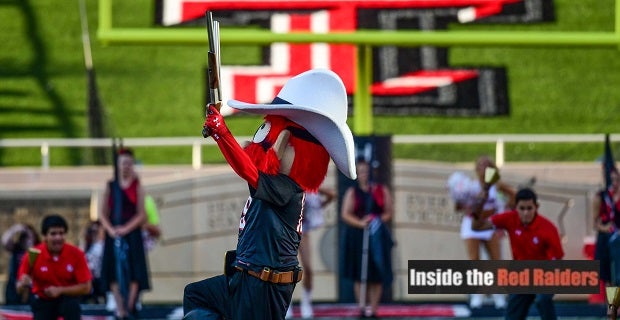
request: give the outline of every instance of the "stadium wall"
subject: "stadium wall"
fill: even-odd
[[[148,254],[153,290],[144,294],[144,303],[181,303],[184,284],[221,273],[224,251],[235,246],[239,214],[247,197],[247,186],[226,166],[219,165],[197,170],[190,167],[146,167],[138,168],[147,191],[158,202],[163,232],[163,237],[155,249]],[[407,295],[406,260],[414,259],[431,260],[466,259],[463,243],[459,237],[460,216],[452,211],[453,205],[446,192],[445,183],[450,173],[460,170],[470,174],[474,163],[452,164],[396,160],[394,164],[393,187],[395,202],[395,215],[392,227],[397,244],[394,250],[395,281],[393,285],[393,298],[397,301],[429,300],[428,296]],[[38,225],[43,214],[55,212],[65,215],[70,222],[69,241],[79,243],[80,232],[90,219],[95,217],[105,182],[112,175],[108,167],[86,168],[22,169],[0,169],[0,190],[0,228],[4,230],[16,221],[26,221]],[[560,164],[556,163],[509,163],[502,170],[503,178],[514,186],[527,183],[531,177],[536,177],[535,187],[541,198],[541,212],[557,224],[561,232],[567,259],[585,259],[583,252],[584,243],[593,233],[589,215],[590,199],[600,180],[600,167],[595,163]],[[316,274],[314,296],[317,301],[336,301],[338,296],[336,276],[337,266],[337,206],[333,203],[327,208],[325,225],[312,234],[314,266]],[[6,280],[7,253],[1,252],[0,259],[1,280]],[[465,300],[465,295],[430,296],[438,300]],[[331,168],[325,184],[336,188],[335,168]],[[586,299],[586,296],[560,295],[559,299]],[[508,245],[506,240],[503,246],[504,258],[510,258]],[[297,289],[294,299],[299,298]]]

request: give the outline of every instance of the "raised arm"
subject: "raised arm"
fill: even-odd
[[[253,188],[257,188],[258,182],[258,170],[248,155],[237,142],[225,124],[223,116],[220,114],[214,106],[209,106],[209,111],[204,126],[208,129],[210,134],[216,142],[222,153],[231,167],[238,175],[249,183]]]
[[[488,197],[488,191],[485,187],[481,193],[481,194],[477,200],[475,205],[473,206],[471,214],[473,218],[472,223],[472,230],[484,230],[493,229],[493,223],[487,218],[494,214],[494,212],[489,210],[485,211],[483,209],[484,204]]]
[[[500,180],[500,181],[497,182],[497,189],[503,194],[507,197],[506,207],[510,208],[514,208],[515,204],[516,189],[514,188],[510,185]]]
[[[2,234],[2,239],[1,237],[2,244],[6,250],[12,252],[15,248],[16,243],[13,240],[16,234],[20,232],[22,232],[26,230],[26,226],[20,223],[17,223],[12,226]]]

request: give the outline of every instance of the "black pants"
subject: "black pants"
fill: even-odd
[[[613,233],[609,238],[608,242],[610,273],[609,279],[612,284],[616,286],[620,285],[620,237],[617,233]],[[603,262],[601,259],[601,266]]]
[[[541,320],[556,320],[557,318],[553,298],[553,294],[510,294],[508,298],[508,303],[505,318],[507,320],[526,320],[531,304],[535,304],[539,313]]]
[[[253,277],[244,272],[237,272],[230,279],[223,275],[188,284],[185,288],[183,302],[185,319],[205,319],[262,320],[273,320],[284,319],[296,284],[272,284]]]
[[[33,320],[57,320],[61,315],[66,320],[80,320],[81,316],[80,298],[78,297],[59,296],[61,297],[49,300],[35,298],[31,305],[33,316]]]
[[[610,282],[613,278],[614,280],[618,279],[616,274],[612,279],[611,271],[612,272],[611,268],[612,262],[610,254],[611,248],[609,241],[611,237],[612,233],[603,232],[599,231],[597,234],[597,238],[595,246],[595,254],[594,259],[600,261],[600,274],[599,279],[605,282]]]

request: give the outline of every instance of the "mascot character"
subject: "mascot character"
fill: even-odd
[[[250,144],[244,148],[239,145],[227,127],[222,116],[213,106],[209,106],[205,127],[234,171],[248,183],[250,194],[240,218],[237,248],[228,254],[225,274],[186,285],[183,299],[184,319],[284,319],[296,284],[301,280],[303,271],[298,266],[297,254],[302,232],[301,225],[305,192],[317,190],[326,176],[330,157],[345,176],[355,180],[354,146],[352,134],[346,123],[347,113],[347,95],[342,81],[334,72],[327,70],[309,70],[290,79],[270,104],[250,104],[232,100],[228,101],[228,106],[245,112],[265,115],[264,121],[256,132]]]

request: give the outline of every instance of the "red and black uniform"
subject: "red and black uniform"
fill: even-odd
[[[138,282],[140,291],[150,289],[149,276],[144,247],[141,228],[136,228],[122,238],[128,246],[124,249],[128,263],[128,282]],[[108,207],[112,212],[109,213],[110,221],[113,226],[122,225],[130,221],[137,212],[137,193],[140,180],[136,178],[128,188],[122,190],[121,195],[121,214],[120,221],[114,217],[114,212],[112,211],[114,207],[113,190],[112,182],[109,182],[109,190],[111,191],[108,200]],[[114,249],[114,239],[106,233],[104,252],[102,260],[101,280],[104,288],[108,291],[110,290],[110,283],[117,281],[116,272],[116,263]]]
[[[302,207],[304,200],[304,191],[286,175],[268,175],[260,172],[256,189],[250,187],[250,195],[240,219],[236,266],[248,270],[259,272],[265,267],[279,271],[292,271],[298,266],[297,254],[301,236]],[[220,319],[220,315],[227,319],[284,319],[296,283],[284,284],[275,284],[258,279],[245,272],[237,272],[229,278],[223,275],[189,284],[185,289],[183,306],[186,315],[196,309],[207,310],[198,317],[204,319]]]
[[[599,260],[600,264],[600,279],[606,282],[611,282],[612,279],[611,272],[612,259],[610,251],[610,240],[612,236],[617,230],[619,216],[614,213],[620,212],[620,200],[612,204],[609,199],[613,199],[615,191],[611,189],[599,191],[600,203],[598,215],[601,224],[607,224],[611,223],[614,226],[607,232],[598,229],[595,250],[595,260]]]
[[[257,131],[250,145],[242,148],[227,128],[221,115],[214,107],[210,105],[205,125],[233,170],[248,183],[250,195],[241,215],[235,261],[228,275],[223,275],[188,284],[185,288],[183,303],[185,319],[201,319],[268,320],[284,319],[296,284],[302,278],[297,258],[302,230],[302,214],[306,191],[317,189],[326,174],[329,155],[323,146],[302,127],[283,117],[267,115],[264,122]],[[292,161],[288,171],[284,169],[277,152],[281,152],[280,156]]]
[[[532,221],[528,224],[523,224],[517,211],[513,210],[499,214],[490,217],[491,221],[496,228],[505,229],[509,235],[513,257],[516,260],[551,260],[562,259],[564,253],[558,231],[555,225],[548,219],[536,213]],[[505,317],[506,320],[526,320],[530,306],[534,303],[537,307],[540,316],[542,320],[556,320],[557,318],[553,301],[553,294],[510,294],[508,300]]]
[[[32,279],[32,292],[35,297],[32,307],[35,320],[42,319],[51,319],[56,320],[59,316],[63,316],[65,320],[76,320],[80,319],[80,297],[61,296],[56,298],[52,298],[45,295],[44,291],[47,287],[54,286],[68,286],[86,282],[91,280],[91,274],[88,267],[84,253],[78,247],[68,244],[64,244],[63,248],[58,256],[52,256],[49,252],[45,243],[34,246],[41,251],[31,269],[28,254],[24,255],[21,261],[18,272],[18,279],[28,273]]]
[[[353,213],[360,219],[369,214],[375,216],[375,218],[369,227],[370,234],[368,256],[368,264],[367,281],[375,283],[390,283],[393,278],[391,263],[391,250],[393,243],[391,236],[385,225],[379,219],[384,213],[384,207],[385,203],[383,186],[379,184],[372,184],[370,188],[371,192],[366,192],[357,186],[354,187],[354,204]],[[360,281],[362,276],[361,271],[363,251],[363,237],[364,229],[346,225],[345,234],[345,260],[347,263],[344,267],[344,276],[353,281]]]
[[[305,194],[303,190],[289,177],[283,174],[273,175],[268,175],[259,172],[258,187],[254,189],[250,187],[250,196],[247,201],[240,219],[239,234],[237,249],[237,264],[241,267],[259,271],[265,266],[277,270],[288,271],[298,265],[297,253],[301,239],[301,232],[302,210]]]

